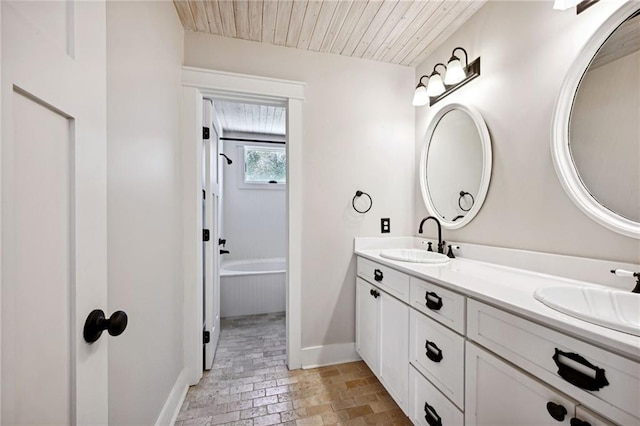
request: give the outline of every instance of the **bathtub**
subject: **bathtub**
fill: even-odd
[[[266,259],[236,260],[222,262],[220,272],[220,303],[221,317],[226,317],[266,313],[285,312],[286,290],[286,260],[282,258]]]

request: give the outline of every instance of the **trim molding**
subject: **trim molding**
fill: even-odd
[[[302,223],[302,185],[303,115],[304,83],[187,67],[183,67],[182,82],[183,98],[182,121],[182,146],[181,150],[183,199],[183,271],[184,297],[184,354],[187,384],[196,384],[202,376],[201,328],[202,324],[202,299],[201,201],[202,187],[201,180],[202,150],[199,146],[202,118],[201,104],[203,98],[228,99],[251,102],[264,102],[284,105],[287,109],[287,215],[288,219],[287,286],[287,313],[286,317],[287,339],[287,365],[291,370],[301,368],[301,291],[302,273],[301,269]]]
[[[187,66],[183,66],[183,86],[197,88],[201,90],[212,90],[216,91],[219,97],[224,97],[225,93],[229,95],[231,99],[237,100],[237,94],[242,93],[250,95],[249,99],[255,102],[255,98],[252,94],[263,96],[268,98],[273,97],[284,99],[304,99],[304,88],[306,84],[302,82],[227,72],[191,67]]]
[[[155,423],[156,426],[174,425],[186,395],[188,388],[186,369],[183,369],[178,376],[170,393]]]
[[[355,350],[355,342],[350,343],[332,344],[328,345],[303,348],[301,357],[302,359],[302,368],[307,369],[331,365],[362,360]]]

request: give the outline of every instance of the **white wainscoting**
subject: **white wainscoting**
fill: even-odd
[[[285,272],[273,273],[249,275],[221,276],[220,281],[220,305],[222,318],[235,316],[279,312],[284,312],[286,308],[286,277]]]

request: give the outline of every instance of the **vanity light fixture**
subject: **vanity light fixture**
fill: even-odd
[[[480,75],[480,56],[469,64],[466,50],[460,47],[457,47],[453,50],[447,66],[441,63],[435,65],[430,76],[425,75],[421,77],[414,93],[413,106],[422,106],[428,103],[431,106],[457,89]],[[457,50],[463,51],[465,58],[465,65],[462,64],[459,57],[455,55]],[[436,70],[439,65],[445,69],[444,76],[444,82],[441,73]],[[427,86],[422,82],[424,78],[428,78]]]

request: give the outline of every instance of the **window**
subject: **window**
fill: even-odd
[[[243,183],[247,186],[277,184],[282,185],[286,184],[286,151],[284,147],[245,146],[244,147],[244,176]]]

